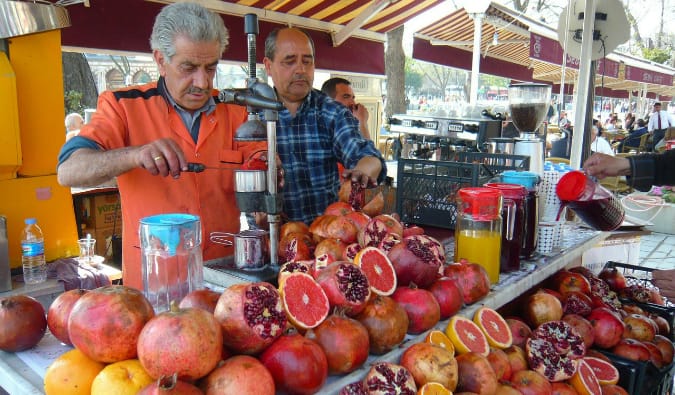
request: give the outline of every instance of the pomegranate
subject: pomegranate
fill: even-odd
[[[514,317],[510,317],[505,319],[510,328],[512,335],[512,344],[516,345],[520,347],[524,347],[527,339],[530,337],[532,332],[530,327],[522,320],[519,318]]]
[[[634,304],[623,304],[621,309],[629,314],[637,314],[646,315],[647,313],[640,307]]]
[[[656,314],[650,314],[649,316],[652,320],[657,326],[658,330],[657,329],[657,334],[661,334],[662,335],[667,336],[670,334],[670,330],[671,330],[669,322],[663,317]]]
[[[370,296],[371,292],[369,284],[366,276],[360,268],[348,262],[338,261],[330,264],[325,268],[318,272],[316,279],[323,289],[327,296],[332,307],[341,309],[346,315],[351,316],[359,314],[363,309]]]
[[[669,365],[673,360],[675,352],[675,346],[669,339],[662,335],[655,335],[653,342],[661,351],[663,358],[664,364]]]
[[[578,395],[578,392],[570,385],[566,383],[558,382],[554,383],[551,383],[551,395]]]
[[[357,211],[361,210],[364,206],[365,202],[365,189],[360,183],[356,181],[347,180],[342,183],[340,190],[339,196],[341,197],[341,201],[346,201],[350,206],[353,210]],[[345,196],[343,195],[347,195],[346,200],[342,200]]]
[[[351,212],[344,216],[348,219],[356,226],[357,230],[357,236],[365,227],[371,219],[368,215],[362,212],[358,212],[354,211],[356,212]]]
[[[348,244],[340,240],[332,238],[325,238],[317,244],[314,251],[315,257],[318,257],[322,255],[328,255],[330,263],[341,260],[346,248]]]
[[[379,243],[377,247],[382,250],[386,253],[388,254],[389,252],[393,247],[395,245],[401,242],[402,238],[402,237],[394,233],[387,233],[382,239]]]
[[[377,355],[381,355],[390,351],[400,344],[404,339],[408,329],[409,323],[408,316],[404,308],[390,297],[378,295],[374,295],[359,315],[355,317],[358,321],[364,325],[368,332],[370,345],[370,353]]]
[[[357,238],[358,230],[351,220],[343,216],[339,216],[334,219],[327,224],[326,229],[326,233],[328,238],[333,238],[339,240],[344,243],[349,244],[356,242]]]
[[[574,328],[577,333],[582,339],[585,346],[587,350],[593,345],[594,341],[594,332],[593,327],[589,321],[583,317],[579,315],[575,314],[566,314],[562,320]]]
[[[593,307],[592,301],[591,297],[587,294],[576,291],[570,291],[563,295],[561,300],[564,314],[577,314],[583,316],[587,316],[591,311]]]
[[[451,391],[455,390],[458,378],[458,366],[454,357],[454,353],[444,348],[425,342],[416,343],[407,348],[400,358],[400,365],[410,371],[418,388],[429,382],[438,382]]]
[[[590,294],[591,288],[589,280],[582,275],[582,274],[566,270],[561,270],[554,275],[553,280],[556,290],[562,294],[573,291],[580,292],[586,294]]]
[[[490,291],[490,281],[486,271],[483,267],[477,264],[468,262],[466,263],[458,263],[446,265],[443,272],[443,275],[455,280],[462,290],[463,300],[465,304],[471,304],[485,297]]]
[[[301,233],[308,234],[310,233],[308,225],[301,221],[290,221],[281,225],[279,233],[279,237],[280,239],[290,233]]]
[[[388,256],[394,266],[400,286],[406,286],[412,283],[416,284],[419,288],[428,288],[437,278],[438,273],[443,263],[438,257],[433,246],[433,242],[422,238],[426,236],[410,236],[402,239],[400,243],[395,244],[389,251]]]
[[[497,390],[496,394],[503,395],[522,395],[522,393],[513,386],[510,382],[504,381],[500,381]]]
[[[569,269],[568,268],[569,271],[582,274],[585,277],[590,280],[592,278],[597,278],[597,277],[589,268],[582,266],[576,266]]]
[[[615,292],[611,290],[606,282],[597,278],[590,278],[589,281],[591,284],[591,297],[594,307],[607,307],[614,311],[618,311],[621,307],[621,304]]]
[[[137,395],[202,395],[203,393],[200,389],[189,383],[177,379],[177,375],[175,374],[171,376],[165,376],[143,388]]]
[[[546,292],[538,291],[528,297],[525,305],[524,316],[525,319],[531,327],[535,328],[544,323],[551,321],[557,321],[561,319],[563,315],[562,304],[554,295]]]
[[[602,394],[600,395],[629,395],[627,391],[622,387],[618,385],[614,384],[615,385],[604,385],[600,388],[602,388]]]
[[[273,285],[265,282],[236,284],[225,289],[220,297],[213,315],[221,324],[225,346],[236,353],[251,354],[257,354],[274,342],[283,332],[287,325],[287,320],[278,291]]]
[[[551,394],[552,390],[551,385],[547,379],[547,378],[538,372],[533,370],[523,370],[514,374],[511,381],[512,385],[524,395],[530,395]]]
[[[62,293],[53,301],[48,310],[47,315],[47,324],[50,331],[58,340],[67,345],[72,345],[68,332],[68,319],[74,305],[81,296],[88,291],[81,289],[72,289]]]
[[[527,358],[530,369],[538,372],[552,382],[562,381],[571,378],[574,374],[576,370],[576,365],[575,360],[584,356],[586,350],[583,340],[570,325],[563,321],[551,321],[541,325],[533,331],[532,338],[528,339],[526,346]]]
[[[367,359],[370,346],[368,331],[359,321],[345,316],[339,313],[334,313],[328,317],[320,324],[315,328],[308,330],[305,336],[309,339],[315,341],[323,350],[327,359],[328,369],[330,374],[343,374],[351,372],[361,366]]]
[[[245,355],[238,355],[227,359],[218,367],[214,370],[205,378],[200,382],[200,389],[207,395],[238,394],[274,395],[276,391],[274,380],[268,369],[257,359],[253,357]]]
[[[368,391],[366,388],[364,381],[360,380],[348,384],[339,391],[338,395],[369,395]]]
[[[289,332],[279,338],[260,355],[259,359],[272,375],[277,390],[297,394],[312,394],[318,391],[324,384],[328,375],[328,364],[326,356],[321,348],[317,343],[302,336],[296,332]]]
[[[624,330],[624,325],[620,318],[608,308],[600,307],[592,310],[591,314],[586,317],[593,327],[594,335],[594,345],[601,348],[610,348],[617,344],[621,340]]]
[[[616,268],[605,268],[601,270],[598,276],[599,278],[607,283],[610,289],[616,292],[622,291],[627,286],[626,279],[621,271]]]
[[[193,307],[202,309],[212,314],[214,313],[220,294],[221,293],[208,289],[198,289],[190,292],[180,301],[179,308],[183,309]]]
[[[223,347],[223,336],[220,324],[210,312],[199,308],[189,308],[181,309],[172,301],[170,310],[157,315],[147,322],[140,334],[138,340],[138,357],[143,367],[151,377],[156,379],[178,373],[179,380],[192,381],[205,376],[214,369],[220,360]]]
[[[468,352],[455,357],[458,364],[458,372],[459,378],[457,386],[457,391],[473,392],[479,394],[485,395],[492,394],[496,394],[498,383],[497,378],[487,359],[481,355],[473,352]]]
[[[404,225],[402,236],[405,237],[413,235],[421,235],[425,233],[424,229],[416,225],[406,225],[405,227]]]
[[[118,285],[112,285],[91,290],[80,297],[73,307],[68,322],[68,330],[72,344],[89,357],[97,361],[109,363],[136,358],[138,338],[143,327],[155,314],[152,306],[140,291],[129,287]]]
[[[496,375],[497,379],[500,381],[504,380],[509,381],[512,375],[511,365],[510,364],[508,355],[501,349],[495,348],[491,348],[487,358]]]
[[[411,372],[401,365],[385,362],[378,362],[372,365],[364,380],[365,386],[369,395],[386,395],[390,394],[411,395],[417,394],[417,387]]]
[[[462,292],[456,281],[448,277],[441,277],[434,282],[428,289],[433,295],[438,303],[440,308],[440,319],[443,320],[447,319],[458,312],[461,308],[463,304],[463,299]]]
[[[624,328],[623,337],[635,339],[643,342],[646,341],[652,341],[657,333],[658,328],[654,322],[646,316],[637,314],[630,314],[623,319],[625,327]]]
[[[316,217],[309,227],[309,231],[312,235],[312,239],[317,243],[324,239],[328,237],[326,229],[327,225],[337,216],[333,215],[329,215],[326,214]]]
[[[645,341],[646,342],[642,342],[645,347],[647,347],[650,353],[650,361],[655,367],[659,369],[665,366],[663,358],[663,355],[661,351],[654,343]]]
[[[299,261],[291,261],[284,263],[280,266],[279,271],[277,278],[277,283],[281,289],[281,285],[285,280],[289,273],[298,272],[302,272],[314,277],[314,261],[310,260],[303,260]]]
[[[391,295],[396,302],[403,307],[407,314],[409,319],[408,334],[419,334],[435,326],[440,321],[440,306],[431,292],[412,286],[406,287],[398,287],[395,292]]]
[[[611,352],[622,357],[630,359],[636,361],[649,361],[651,355],[648,348],[641,342],[634,339],[626,338],[620,340],[611,350]]]
[[[312,237],[306,233],[291,232],[282,237],[280,240],[278,248],[278,256],[282,262],[288,262],[306,260],[311,258],[314,250],[314,246]]]
[[[340,201],[329,204],[324,211],[324,214],[338,216],[343,216],[351,212],[355,211],[349,203],[345,202]]]
[[[509,359],[509,363],[511,366],[512,375],[516,372],[523,370],[528,368],[527,360],[527,356],[523,348],[516,345],[512,345],[503,350]]]
[[[44,308],[37,300],[29,296],[21,295],[14,295],[0,298],[0,329],[0,350],[8,352],[16,352],[28,349],[38,344],[44,335],[47,327],[47,321]]]
[[[381,214],[372,218],[365,227],[360,230],[358,236],[359,243],[364,247],[369,246],[377,247],[387,234],[392,233],[402,237],[403,227],[393,216],[386,214]]]
[[[352,243],[348,245],[345,248],[343,255],[341,259],[353,263],[354,259],[357,254],[362,248],[360,244],[356,243]]]
[[[376,216],[382,214],[384,207],[385,203],[384,198],[382,191],[379,191],[363,206],[362,211],[370,216]]]

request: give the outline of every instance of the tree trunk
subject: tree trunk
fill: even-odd
[[[385,57],[385,71],[387,79],[387,97],[385,109],[385,114],[387,118],[394,114],[406,112],[405,81],[405,56],[403,48],[403,38],[404,26],[401,26],[391,31],[387,32],[387,39]]]
[[[93,75],[84,54],[72,52],[62,52],[63,83],[64,87],[64,93],[66,94],[71,91],[77,92],[82,95],[81,102],[81,109],[88,108],[96,108],[98,93]]]

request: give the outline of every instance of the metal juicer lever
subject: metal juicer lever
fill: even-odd
[[[200,173],[206,170],[230,170],[227,168],[223,167],[219,167],[207,166],[201,163],[191,162],[188,163],[188,169],[185,171],[190,172]]]

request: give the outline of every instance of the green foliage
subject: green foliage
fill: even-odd
[[[405,67],[405,85],[408,90],[412,90],[417,91],[422,88],[424,75],[419,71],[416,62],[411,58],[406,56]]]
[[[665,64],[670,60],[671,56],[671,50],[667,48],[646,48],[646,47],[642,49],[642,56],[646,59],[654,62],[660,64]]]
[[[74,112],[82,114],[84,113],[84,106],[82,103],[83,94],[81,92],[70,90],[66,92],[65,91],[64,100],[65,114],[75,113]]]

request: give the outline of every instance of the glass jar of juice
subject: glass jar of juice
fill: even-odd
[[[458,211],[455,229],[455,261],[465,259],[472,263],[476,263],[484,267],[492,284],[499,282],[502,221],[501,213],[502,209],[502,194],[499,190],[481,187],[460,188],[458,192],[457,206]]]
[[[527,189],[523,185],[508,183],[486,183],[485,187],[499,190],[503,196],[502,217],[503,223],[502,232],[500,262],[500,272],[506,273],[520,270],[520,260],[521,250],[525,233],[525,200],[528,195]]]

